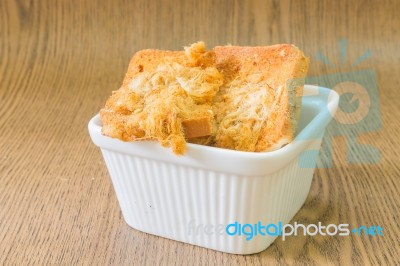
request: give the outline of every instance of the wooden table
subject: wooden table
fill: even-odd
[[[399,164],[400,98],[400,30],[399,1],[233,1],[110,1],[5,1],[0,3],[0,264],[12,265],[33,264],[83,265],[122,264],[184,264],[298,264],[384,265],[400,263],[400,169]],[[299,236],[283,241],[278,239],[264,252],[247,256],[226,254],[146,234],[130,228],[123,220],[100,150],[92,144],[87,131],[87,122],[100,109],[111,92],[119,87],[131,56],[135,51],[145,48],[179,49],[198,40],[204,40],[209,47],[228,43],[240,45],[265,45],[277,43],[294,43],[311,58],[310,77],[366,69],[372,70],[376,75],[379,98],[374,98],[380,105],[381,128],[361,134],[358,141],[377,147],[381,154],[381,161],[372,164],[350,163],[346,158],[348,141],[345,135],[332,138],[333,167],[316,170],[310,193],[304,205],[291,222],[334,224],[347,223],[355,226],[378,225],[384,228],[384,236],[309,237]],[[344,37],[348,42],[347,56],[342,65],[338,43]],[[373,55],[355,67],[351,65],[369,48]],[[325,64],[317,60],[317,53],[324,54],[333,64]]]

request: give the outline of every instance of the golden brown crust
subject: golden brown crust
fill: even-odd
[[[187,65],[187,60],[183,51],[169,51],[159,50],[145,49],[147,50],[142,50],[135,53],[130,62],[122,86],[127,86],[132,79],[139,74],[145,72],[154,71],[160,64],[173,61],[174,62],[179,63],[183,65]]]
[[[185,136],[187,139],[200,137],[204,136],[208,136],[212,134],[212,125],[213,117],[212,115],[208,117],[202,117],[190,119],[182,121],[182,123],[184,131]]]

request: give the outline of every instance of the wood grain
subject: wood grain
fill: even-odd
[[[400,108],[398,103],[400,78],[400,31],[400,1],[312,1],[120,1],[5,1],[0,2],[0,264],[11,265],[40,264],[121,265],[188,265],[192,264],[215,265],[253,264],[350,265],[379,265],[400,264],[400,178],[399,157]],[[377,75],[381,113],[383,128],[377,132],[362,134],[360,141],[373,145],[381,151],[382,158],[379,164],[350,164],[346,159],[346,138],[338,137],[333,140],[333,167],[316,170],[311,190],[306,203],[292,221],[306,223],[347,223],[357,225],[381,225],[384,229],[384,237],[349,236],[345,237],[294,237],[284,241],[278,239],[265,251],[255,255],[243,256],[226,254],[165,239],[133,230],[123,221],[110,179],[99,150],[91,142],[86,129],[88,120],[101,108],[111,91],[119,87],[131,56],[135,51],[145,48],[178,49],[198,40],[204,40],[210,47],[228,43],[240,45],[265,45],[277,43],[294,43],[311,57],[310,76],[349,71],[351,64],[367,49],[372,50],[373,56],[359,65],[356,69],[373,69]],[[338,41],[345,37],[349,43],[346,63],[340,64]],[[315,55],[319,52],[324,54],[338,66],[332,68],[316,60]]]

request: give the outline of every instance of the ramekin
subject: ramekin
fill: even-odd
[[[243,224],[270,223],[288,223],[300,209],[308,195],[324,131],[338,107],[339,95],[332,90],[307,84],[304,89],[303,106],[300,117],[298,133],[294,141],[279,150],[261,153],[236,151],[187,143],[187,153],[180,157],[173,154],[171,149],[161,147],[156,141],[125,142],[102,135],[99,115],[94,116],[90,121],[88,127],[93,142],[100,147],[114,187],[123,216],[127,224],[136,229],[147,233],[224,252],[239,254],[251,254],[265,250],[278,236],[258,235],[247,241],[245,235],[230,236],[225,232],[226,226],[235,222]]]

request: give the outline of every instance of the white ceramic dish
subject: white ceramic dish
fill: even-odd
[[[293,142],[276,151],[263,153],[241,152],[192,144],[188,144],[187,153],[181,157],[175,156],[169,148],[163,148],[156,141],[125,142],[102,135],[99,114],[92,118],[88,125],[91,138],[96,145],[100,147],[110,174],[123,215],[128,225],[140,231],[228,253],[245,254],[256,253],[266,249],[277,237],[256,235],[252,240],[246,240],[246,236],[230,236],[224,231],[227,225],[235,222],[255,224],[259,221],[266,223],[288,223],[302,206],[308,194],[315,168],[315,152],[308,155],[307,150],[319,151],[324,130],[330,121],[338,106],[339,97],[337,93],[329,89],[307,85],[304,90],[303,107],[300,118],[298,134]]]

